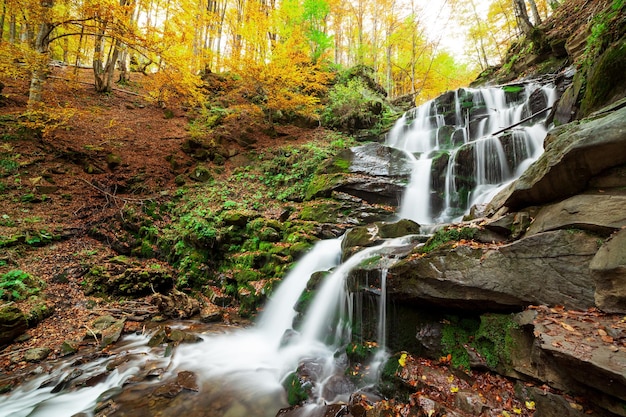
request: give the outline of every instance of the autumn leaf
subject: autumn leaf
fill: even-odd
[[[457,393],[459,391],[459,387],[455,386],[451,386],[450,389],[451,392],[453,393]]]
[[[564,322],[560,322],[561,326],[565,329],[571,332],[576,332],[576,330],[570,325]]]
[[[535,402],[533,401],[526,401],[525,404],[526,408],[530,410],[535,410]]]
[[[406,365],[407,354],[405,353],[403,353],[398,360],[398,362],[401,367],[405,367]]]

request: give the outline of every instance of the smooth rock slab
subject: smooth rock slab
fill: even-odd
[[[611,233],[626,225],[626,195],[582,194],[567,199],[558,203],[544,207],[538,212],[526,235],[530,235],[551,230],[567,228],[579,228],[600,233]]]
[[[545,204],[577,194],[584,190],[592,178],[606,170],[626,163],[626,107],[592,120],[585,120],[579,123],[571,123],[551,130],[546,139],[546,149],[543,155],[524,172],[521,177],[496,196],[490,205],[494,213],[504,206],[512,210],[517,210],[523,207]]]
[[[479,310],[509,310],[530,305],[563,305],[569,308],[586,309],[594,306],[594,285],[589,266],[598,249],[597,238],[583,232],[559,230],[537,234],[494,249],[478,248],[463,245],[430,253],[425,256],[409,258],[390,267],[387,279],[387,288],[390,299],[410,301],[423,301],[444,307]],[[357,278],[360,272],[356,270],[353,274]]]

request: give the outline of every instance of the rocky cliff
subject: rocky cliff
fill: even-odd
[[[623,6],[618,2],[598,2],[594,16],[558,37],[553,26],[546,27],[544,49],[518,59],[518,64],[494,72],[480,82],[510,81],[521,75],[530,76],[546,63],[574,64],[555,77],[568,80],[560,84],[561,97],[552,113],[553,126],[545,140],[543,155],[519,178],[484,207],[475,207],[462,223],[442,226],[427,242],[418,234],[404,247],[378,259],[369,260],[351,273],[349,284],[353,291],[375,298],[385,270],[387,293],[392,306],[389,341],[391,349],[432,358],[449,357],[460,369],[488,369],[521,381],[543,384],[543,390],[520,384],[518,392],[538,407],[534,416],[626,415],[626,205],[626,125],[625,72]],[[346,181],[336,178],[326,192],[336,189],[368,201],[373,195],[384,196],[386,204],[397,205],[398,185],[406,180],[405,161],[397,157],[395,167],[379,173],[367,168],[371,156],[390,152],[379,145],[369,145],[369,150],[357,149],[350,156],[352,176],[358,171],[359,193],[354,191],[355,180]],[[344,241],[344,257],[389,238],[390,224],[378,224],[350,230]],[[403,366],[387,376],[387,383],[396,384],[392,396],[412,385],[410,372]],[[591,35],[599,21],[607,25],[609,34],[599,46]],[[369,325],[362,325],[359,337],[367,339]],[[580,395],[584,405],[567,400]],[[384,191],[374,186],[382,183],[389,184]],[[430,415],[422,403],[415,406]],[[421,392],[414,388],[411,395]]]

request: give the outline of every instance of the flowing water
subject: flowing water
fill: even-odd
[[[109,414],[119,416],[147,416],[159,414],[169,416],[185,413],[190,416],[210,415],[217,417],[272,417],[287,404],[282,382],[299,366],[305,367],[314,384],[309,409],[328,402],[346,401],[351,391],[340,387],[347,364],[345,348],[350,341],[353,322],[360,313],[354,295],[347,292],[346,277],[354,267],[374,256],[386,258],[394,247],[406,246],[408,237],[386,241],[382,245],[362,250],[340,264],[341,239],[321,241],[297,263],[273,295],[254,327],[243,329],[214,328],[199,332],[200,343],[179,345],[170,355],[165,347],[147,348],[148,335],[128,335],[109,355],[78,365],[69,361],[61,361],[54,369],[24,383],[11,393],[0,396],[0,417],[95,415],[97,405],[113,397],[119,409]],[[398,215],[426,224],[452,220],[467,210],[469,205],[482,202],[521,172],[540,155],[546,130],[541,124],[517,128],[504,139],[488,135],[518,122],[530,112],[528,98],[540,91],[548,108],[555,101],[550,89],[531,85],[516,93],[513,101],[501,88],[456,91],[446,105],[435,100],[409,112],[400,119],[388,136],[388,145],[403,149],[413,158],[414,170]],[[200,393],[185,391],[171,399],[159,401],[148,395],[160,382],[174,380],[181,371],[190,371],[195,375]],[[383,267],[378,296],[378,351],[371,365],[374,369],[385,361],[386,320],[385,289],[386,271]],[[296,313],[293,308],[303,293],[312,274],[318,271],[329,271],[297,328],[292,327]],[[459,182],[455,176],[461,171],[466,175],[470,164],[473,178],[469,183]],[[447,160],[437,171],[432,168],[443,154]]]
[[[442,96],[404,114],[396,123],[387,136],[387,145],[406,151],[413,161],[412,175],[399,211],[399,217],[412,219],[423,225],[428,225],[459,220],[472,205],[486,203],[500,190],[516,178],[541,155],[547,128],[543,123],[556,99],[554,87],[528,84],[523,86],[497,87],[478,89],[463,89]],[[519,122],[534,115],[527,123],[517,126]],[[507,133],[493,134],[513,126]]]

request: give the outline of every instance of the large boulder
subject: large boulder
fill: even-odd
[[[371,143],[366,145],[355,147],[345,151],[339,155],[319,172],[308,187],[306,195],[306,199],[330,196],[333,191],[342,192],[359,198],[369,203],[389,205],[394,207],[398,205],[410,176],[411,170],[409,157],[402,151],[376,143]]]
[[[342,249],[342,258],[346,259],[355,253],[366,247],[374,246],[382,243],[385,239],[389,239],[401,237],[409,235],[415,235],[420,233],[420,225],[409,219],[402,219],[395,222],[378,222],[364,226],[355,227],[347,231],[341,245]]]
[[[575,309],[586,309],[594,306],[594,283],[588,266],[598,249],[597,238],[581,231],[560,230],[537,234],[494,249],[472,245],[458,245],[451,249],[436,250],[423,256],[410,256],[390,267],[387,279],[387,291],[391,299],[408,302],[427,303],[443,307],[482,311],[513,310],[532,305],[562,305]],[[375,263],[355,269],[351,274],[353,279],[369,275],[363,270],[379,268]]]
[[[596,286],[595,299],[597,306],[606,312],[626,314],[626,229],[622,229],[604,243],[590,263],[591,273]]]
[[[626,225],[626,195],[588,194],[580,194],[557,203],[543,207],[538,213],[527,231],[527,235],[551,230],[569,228],[579,228],[602,234],[609,234]]]
[[[520,374],[535,380],[540,380],[555,388],[583,395],[591,402],[604,409],[599,415],[615,415],[626,416],[626,372],[626,351],[619,348],[619,335],[623,333],[625,327],[620,316],[604,315],[593,310],[585,312],[570,312],[556,308],[538,307],[533,311],[529,310],[522,313],[515,319],[521,325],[515,332],[515,354],[511,354],[512,366]]]
[[[520,178],[496,196],[490,205],[493,212],[498,212],[503,206],[513,211],[525,207],[550,203],[579,193],[586,189],[591,179],[607,169],[626,164],[626,106],[594,119],[589,119],[576,123],[572,123],[558,127],[550,131],[546,140],[546,149],[543,155],[520,176]]]
[[[19,336],[27,330],[28,326],[26,317],[20,309],[15,304],[8,304],[1,307],[0,310],[0,347],[10,344],[15,338]]]

